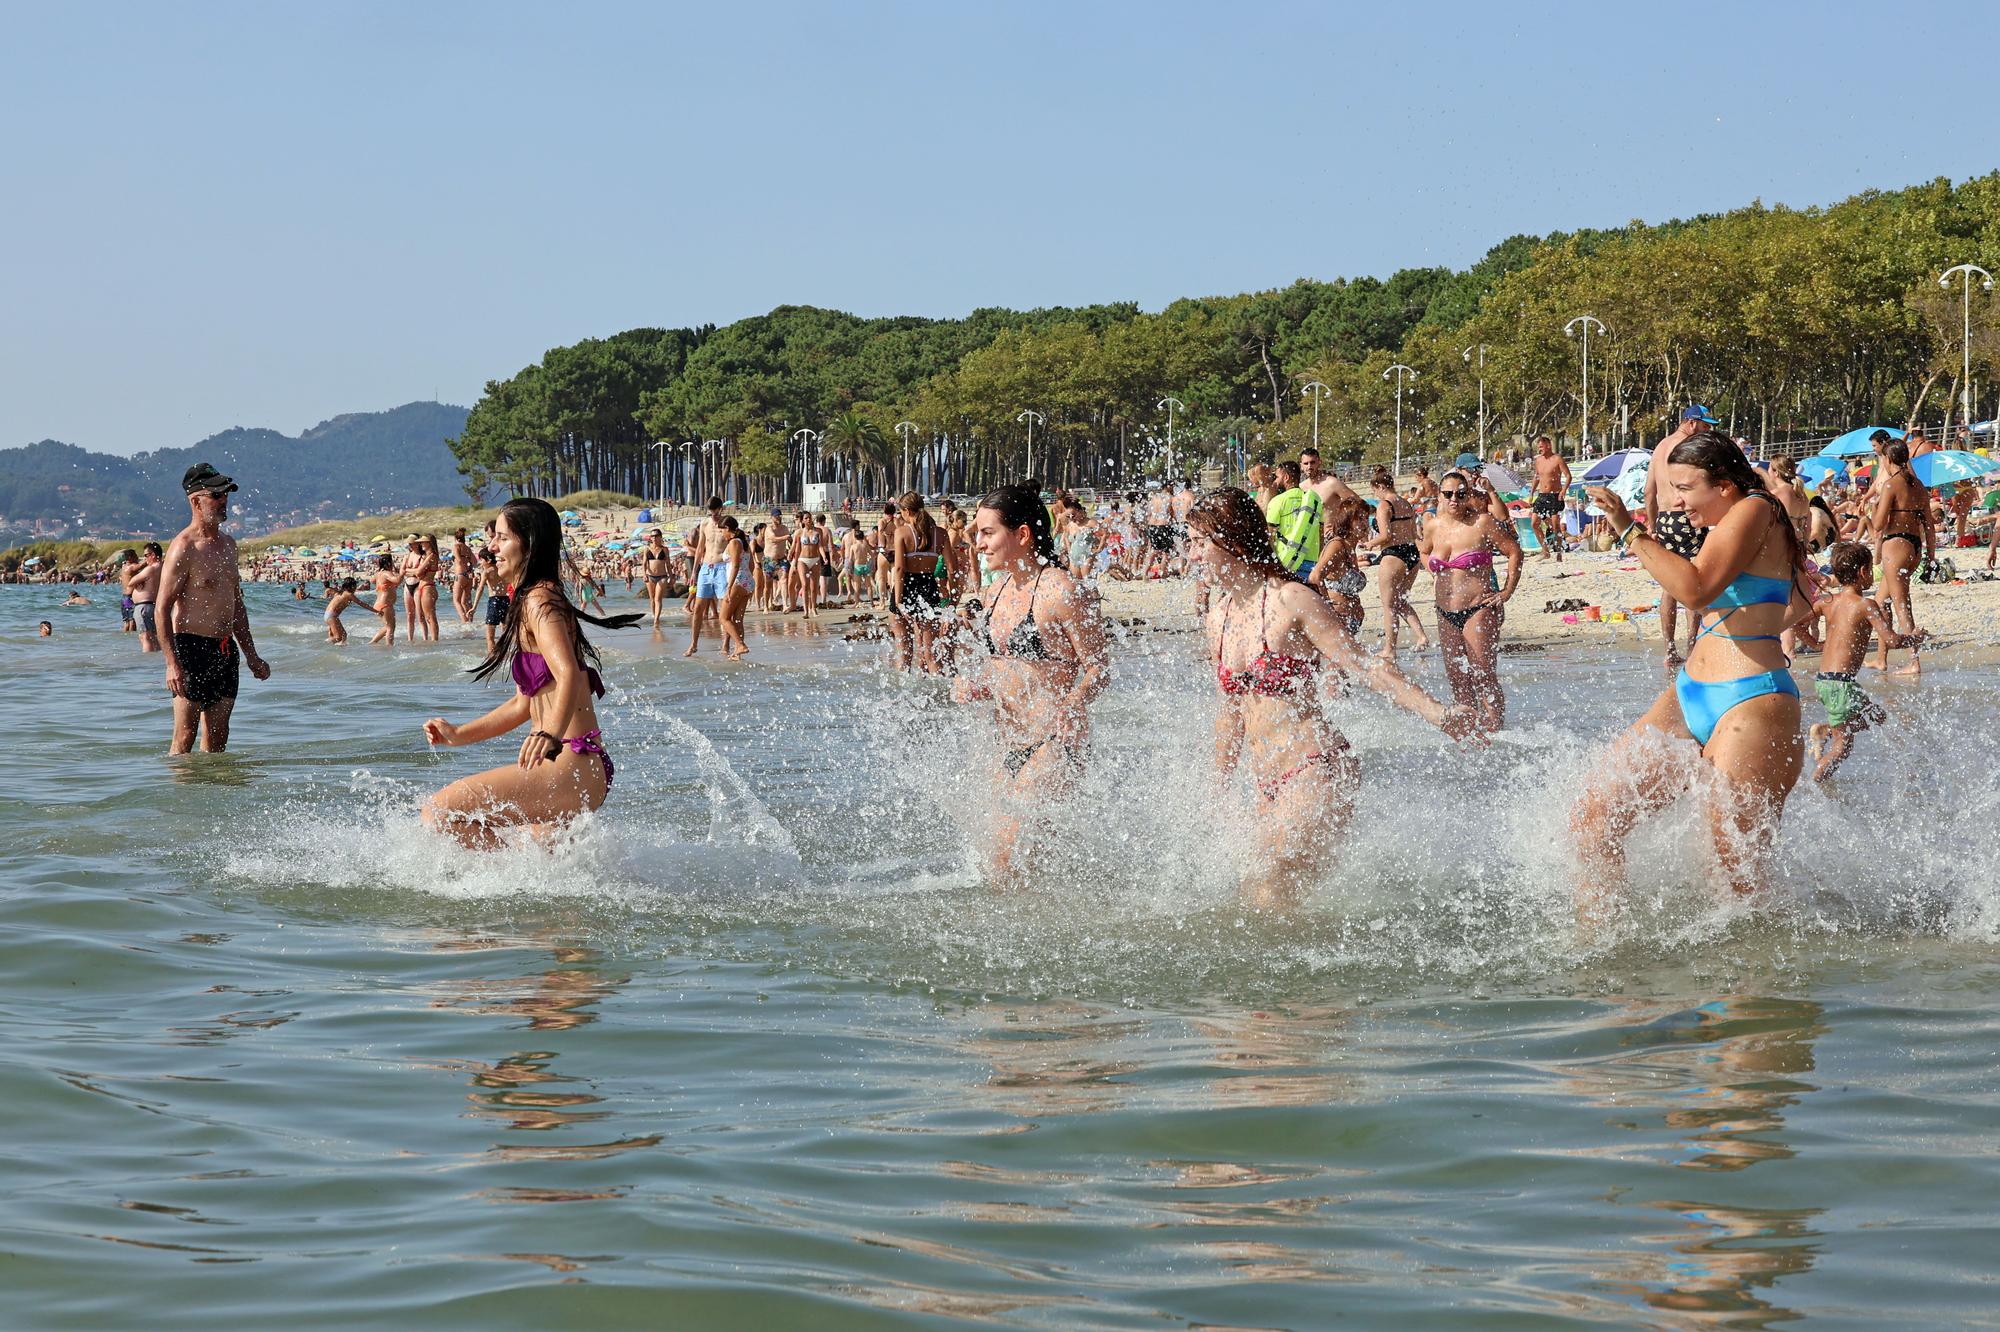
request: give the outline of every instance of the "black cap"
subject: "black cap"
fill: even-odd
[[[184,493],[191,495],[198,492],[232,492],[238,489],[237,484],[230,478],[218,472],[211,464],[204,462],[190,467],[183,475]]]

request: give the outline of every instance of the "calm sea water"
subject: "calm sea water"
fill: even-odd
[[[927,686],[886,676],[872,647],[790,631],[761,633],[751,665],[689,662],[642,630],[602,636],[614,695],[601,712],[619,770],[611,804],[561,848],[475,857],[425,837],[413,816],[418,794],[512,754],[509,744],[432,755],[420,720],[477,715],[500,696],[464,679],[472,639],[387,652],[322,644],[318,607],[251,590],[272,681],[246,684],[230,755],[168,760],[161,667],[118,632],[115,605],[65,610],[50,590],[0,587],[0,669],[18,691],[0,815],[0,1321],[9,1327],[546,1326],[1537,1327],[1992,1326],[2000,1322],[2000,892],[1992,671],[1935,669],[1920,686],[1880,686],[1897,724],[1865,738],[1837,792],[1801,791],[1785,819],[1772,894],[1753,911],[1713,902],[1696,811],[1681,807],[1638,838],[1630,913],[1611,940],[1586,945],[1570,926],[1565,810],[1594,751],[1647,702],[1657,662],[1605,644],[1507,658],[1518,729],[1486,752],[1467,752],[1368,701],[1336,704],[1367,773],[1352,838],[1298,917],[1265,920],[1235,907],[1236,867],[1256,852],[1239,799],[1209,790],[1210,684],[1186,635],[1122,642],[1089,785],[1038,852],[1038,890],[997,900],[977,882],[977,768],[991,738]]]

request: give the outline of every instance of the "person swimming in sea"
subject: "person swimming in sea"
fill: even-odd
[[[562,525],[556,510],[541,499],[515,498],[497,516],[491,546],[500,579],[515,588],[497,643],[471,674],[482,681],[506,665],[518,690],[485,716],[461,726],[436,716],[423,723],[430,745],[458,746],[482,742],[530,724],[515,763],[453,782],[427,799],[420,813],[426,825],[447,833],[471,849],[495,849],[517,828],[541,838],[605,802],[615,771],[603,741],[593,699],[604,694],[598,655],[583,634],[580,620],[605,628],[626,628],[644,619],[638,613],[598,618],[571,604],[562,585]]]

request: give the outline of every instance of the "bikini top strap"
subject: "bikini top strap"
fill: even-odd
[[[1260,647],[1262,654],[1268,655],[1271,650],[1268,641],[1268,630],[1267,607],[1269,587],[1267,582],[1260,592],[1259,629]]]

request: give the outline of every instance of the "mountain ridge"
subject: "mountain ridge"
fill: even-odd
[[[0,451],[0,535],[45,536],[131,535],[175,530],[187,520],[179,476],[194,462],[209,462],[238,481],[233,530],[245,535],[303,521],[380,509],[466,502],[465,483],[446,440],[463,430],[468,408],[419,400],[381,411],[341,413],[291,436],[270,428],[234,426],[187,446],[171,446],[124,457],[50,439]]]

